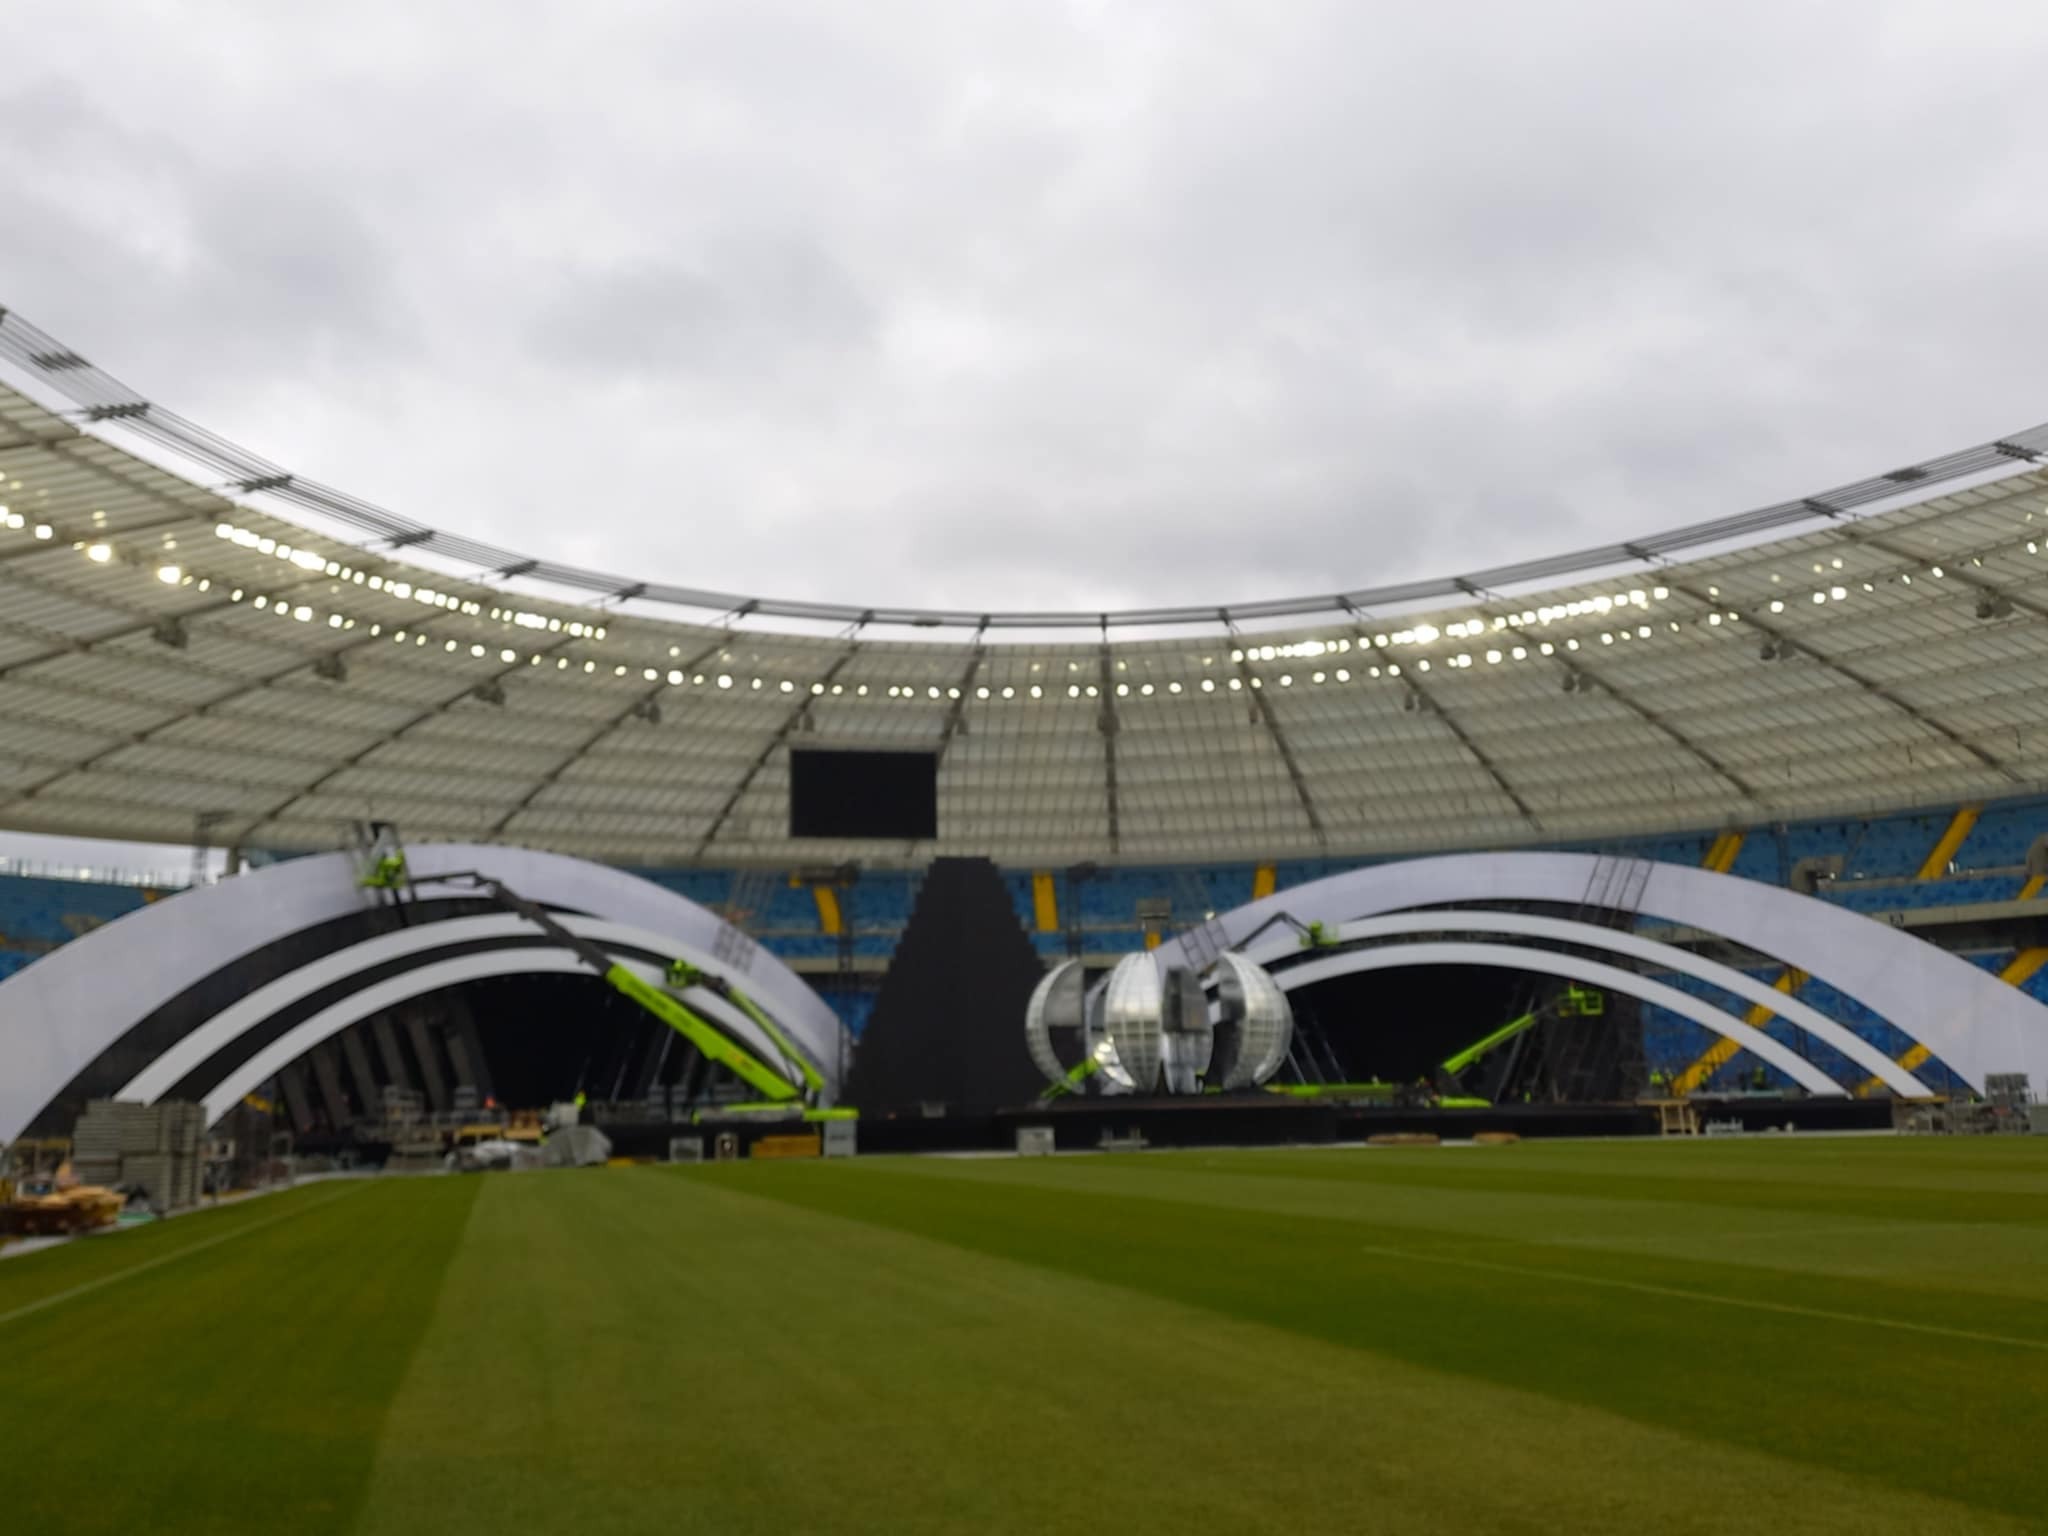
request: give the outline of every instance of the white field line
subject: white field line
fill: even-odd
[[[1622,1291],[1745,1310],[1795,1316],[2048,1353],[2048,1339],[2032,1339],[1793,1304],[1727,1296],[1711,1292],[1576,1273],[1568,1271],[1451,1256],[1378,1245],[1361,1245],[1360,1251],[1392,1259],[1449,1266],[1532,1279]]]
[[[328,1198],[271,1216],[143,1262],[124,1268],[0,1314],[0,1327],[131,1277],[220,1245],[251,1232],[267,1228],[345,1198],[359,1189],[360,1185]]]

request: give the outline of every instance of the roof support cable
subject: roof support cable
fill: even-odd
[[[139,731],[130,733],[34,782],[0,795],[0,808],[38,797],[46,790],[76,774],[87,772],[126,749],[148,744],[164,732],[189,721],[205,717],[225,704],[271,687],[289,677],[302,672],[331,676],[337,663],[350,654],[381,642],[383,636],[366,634],[310,655],[303,655],[281,667],[242,682],[195,705],[180,710]],[[439,613],[424,616],[411,630],[416,633],[443,619],[459,617],[456,613]],[[132,627],[137,630],[149,628],[147,624]]]
[[[1258,684],[1240,650],[1237,664],[1244,687],[1250,699],[1249,709],[1251,720],[1256,724],[1263,724],[1274,745],[1296,795],[1300,808],[1318,845],[1328,848],[1329,842],[1327,830],[1288,737],[1262,686]]]
[[[448,693],[406,719],[403,723],[335,763],[332,767],[272,804],[245,824],[234,842],[245,846],[256,831],[275,821],[345,773],[357,767],[384,748],[394,744],[420,726],[443,715],[487,689],[502,690],[503,681],[528,669],[532,663],[504,663],[485,680],[470,679],[458,692]],[[581,638],[564,634],[533,654],[544,658],[580,642]]]
[[[91,651],[96,648],[119,640],[149,633],[169,619],[185,623],[242,606],[230,596],[172,612],[151,614],[109,630],[73,640],[63,645],[0,665],[0,678],[9,677],[27,669]],[[328,579],[322,574],[301,577],[273,588],[271,592],[292,592]]]
[[[1666,718],[1612,680],[1611,676],[1576,657],[1567,661],[1565,653],[1553,647],[1551,659],[1561,670],[1567,692],[1581,692],[1586,681],[1593,684],[1644,723],[1670,741],[1735,790],[1746,801],[1761,806],[1762,798],[1755,787],[1712,752]],[[1544,643],[1534,639],[1512,621],[1499,631],[1513,636],[1534,653],[1541,655]]]
[[[1432,691],[1417,680],[1411,669],[1404,668],[1399,675],[1401,680],[1420,707],[1419,712],[1431,715],[1441,722],[1471,759],[1487,774],[1501,794],[1511,802],[1521,817],[1535,830],[1543,831],[1542,823],[1528,803],[1509,781],[1494,760],[1470,735],[1459,721],[1445,710]]]
[[[948,749],[955,736],[968,734],[964,711],[974,681],[985,659],[984,628],[976,631],[969,658],[953,690],[953,699],[942,728],[937,753],[938,762],[942,767]]]
[[[1744,623],[1765,636],[1765,659],[1779,659],[1792,652],[1803,654],[1969,756],[2008,781],[2017,784],[2029,782],[2023,774],[1889,688],[1816,646],[1752,614],[1745,616]],[[1721,606],[1699,591],[1673,579],[1668,585],[1706,607]]]
[[[693,852],[692,859],[699,862],[725,827],[733,813],[773,754],[809,715],[815,694],[807,694],[784,719],[749,765],[738,782],[719,808]],[[828,689],[859,652],[861,643],[856,642],[837,658],[818,683]]]
[[[489,835],[494,838],[503,837],[512,822],[531,807],[538,797],[560,781],[562,777],[631,719],[647,717],[654,702],[673,685],[664,678],[636,694],[628,705],[608,718],[553,765],[492,824]],[[731,638],[729,633],[683,662],[679,670],[684,673],[692,673],[716,654]]]
[[[1120,729],[1120,720],[1115,704],[1115,665],[1108,638],[1108,617],[1101,617],[1101,637],[1098,654],[1099,700],[1097,727],[1103,743],[1104,784],[1106,823],[1109,847],[1112,855],[1120,851],[1120,797],[1118,775],[1117,740]]]

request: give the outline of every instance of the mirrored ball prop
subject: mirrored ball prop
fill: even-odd
[[[1091,993],[1080,960],[1068,960],[1050,970],[1035,989],[1025,1013],[1027,1051],[1055,1091],[1107,1094],[1187,1094],[1254,1087],[1271,1079],[1287,1057],[1294,1024],[1286,996],[1266,971],[1240,954],[1225,952],[1204,974],[1179,966],[1162,969],[1149,952],[1127,955]]]

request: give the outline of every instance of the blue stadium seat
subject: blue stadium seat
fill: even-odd
[[[1913,879],[1954,814],[1938,810],[1862,819],[1842,818],[1747,828],[1730,873],[1779,884],[1801,859],[1839,856],[1845,875],[1821,887],[1820,897],[1850,910],[1867,913],[2012,900],[2022,888],[2027,850],[2048,831],[2048,796],[1988,804],[1954,859],[1955,873],[1926,881]],[[1192,866],[1105,866],[1087,882],[1071,883],[1055,870],[1062,932],[1038,934],[1030,868],[1003,872],[1020,927],[1047,961],[1065,956],[1067,926],[1078,920],[1090,953],[1124,951],[1142,944],[1141,902],[1165,902],[1178,929],[1199,918],[1187,911],[1191,898],[1220,913],[1250,901],[1257,867],[1250,861],[1223,861]],[[50,947],[143,905],[144,893],[132,886],[0,876],[0,975],[10,974]],[[883,960],[893,953],[917,897],[920,873],[872,869],[840,893],[856,956]],[[836,956],[839,940],[823,932],[811,888],[778,876],[759,884],[758,908],[741,921],[770,951],[789,959],[814,960]],[[1720,833],[1702,829],[1620,841],[1565,846],[1581,852],[1623,853],[1698,868]],[[1657,1064],[1682,1068],[1710,1044],[1701,1027],[1656,1009],[1645,1010],[1646,1041]],[[729,868],[639,869],[638,874],[709,908],[723,908],[741,878]],[[1291,859],[1275,863],[1276,889],[1282,890],[1387,859]],[[1884,1022],[1814,984],[1813,996],[1841,1002],[1840,1020],[1902,1050]],[[2027,985],[2034,995],[2048,997],[2048,968]]]

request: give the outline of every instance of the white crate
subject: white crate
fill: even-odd
[[[1055,1138],[1053,1128],[1049,1126],[1023,1126],[1017,1128],[1015,1135],[1017,1156],[1051,1156],[1055,1150]]]

